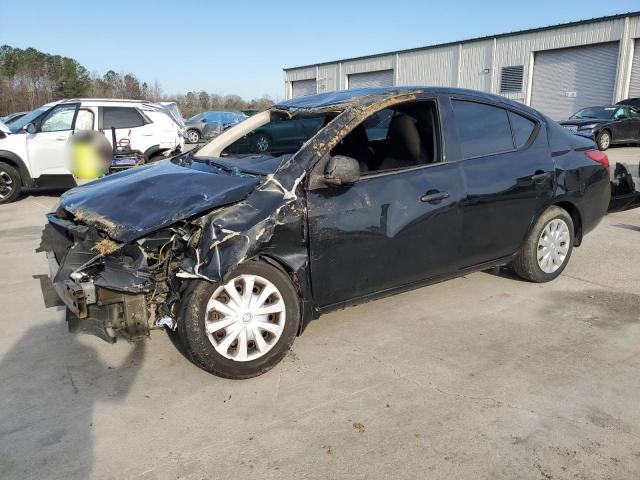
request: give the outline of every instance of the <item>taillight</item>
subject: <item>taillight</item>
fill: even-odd
[[[607,172],[610,172],[610,166],[608,156],[604,153],[600,151],[596,150],[590,150],[585,152],[585,155],[590,159],[601,164],[606,168]]]

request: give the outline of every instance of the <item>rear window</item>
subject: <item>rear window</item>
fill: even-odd
[[[462,152],[464,158],[471,158],[503,153],[514,149],[514,145],[507,111],[501,108],[474,102],[454,100],[452,102],[458,134]]]
[[[531,136],[535,128],[535,123],[532,121],[518,114],[511,112],[509,112],[514,139],[516,144],[516,148],[520,148],[526,144]]]
[[[109,129],[114,128],[118,129],[127,128],[133,128],[142,126],[145,124],[145,120],[138,110],[134,108],[118,107],[103,107],[103,129]]]

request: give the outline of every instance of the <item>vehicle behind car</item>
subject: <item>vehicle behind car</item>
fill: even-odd
[[[241,113],[224,111],[209,111],[199,113],[190,118],[185,122],[186,134],[186,142],[194,144],[203,140],[209,140],[215,137],[228,128],[248,118],[245,114]]]
[[[102,132],[114,150],[121,141],[126,140],[131,149],[141,153],[147,162],[153,162],[181,150],[184,144],[183,134],[184,128],[180,122],[181,118],[167,105],[134,100],[90,99],[74,99],[50,103],[28,113],[8,126],[11,133],[4,133],[0,139],[0,175],[6,179],[4,193],[0,195],[0,204],[14,201],[23,187],[69,188],[76,183],[71,171],[69,154],[72,135],[79,131],[93,131]]]
[[[640,111],[633,106],[623,105],[611,105],[607,106],[598,106],[583,108],[571,116],[568,120],[559,123],[573,133],[589,137],[595,140],[600,150],[605,150],[615,144],[636,144],[640,142]]]
[[[18,120],[27,114],[29,112],[15,112],[0,118],[0,122],[6,124],[4,125],[9,125]]]

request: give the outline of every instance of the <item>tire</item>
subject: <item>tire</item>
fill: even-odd
[[[201,135],[200,134],[197,130],[191,129],[186,132],[186,138],[187,142],[193,144],[197,144],[200,140]]]
[[[20,193],[22,185],[22,181],[19,172],[12,166],[4,162],[0,162],[0,204],[10,203],[16,200]]]
[[[291,348],[297,334],[300,321],[300,310],[298,297],[289,277],[279,269],[260,261],[250,261],[239,266],[232,272],[226,285],[197,280],[186,290],[178,325],[178,332],[189,356],[196,365],[217,376],[233,379],[245,379],[263,374],[280,362]],[[254,286],[247,300],[258,302],[268,286],[266,282],[276,289],[256,308],[248,309],[244,306],[238,309],[228,286],[242,287],[236,294],[238,299],[244,302],[247,284]],[[282,309],[281,313],[257,314],[261,308]],[[219,329],[206,331],[206,326],[218,321]],[[224,315],[227,310],[231,311],[237,315]],[[212,309],[206,311],[211,301]],[[248,283],[251,277],[256,283]],[[257,342],[258,334],[262,340]],[[269,331],[261,328],[268,326]],[[213,299],[219,302],[214,304]]]
[[[553,206],[547,209],[538,219],[513,263],[513,267],[517,275],[524,279],[538,283],[548,282],[558,277],[565,268],[569,261],[572,252],[574,240],[574,225],[571,217],[567,211],[561,208]],[[545,242],[553,242],[549,247],[543,246]],[[545,248],[548,253],[544,256]]]
[[[611,144],[611,133],[607,130],[602,130],[602,131],[598,133],[596,140],[597,145],[599,150],[603,151],[608,149]]]
[[[271,141],[270,137],[266,134],[262,133],[258,133],[253,140],[253,146],[256,153],[263,153],[268,151],[271,146]]]

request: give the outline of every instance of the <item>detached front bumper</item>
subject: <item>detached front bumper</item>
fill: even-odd
[[[101,239],[94,229],[55,218],[50,215],[50,223],[44,228],[41,246],[36,250],[46,252],[49,268],[49,277],[40,281],[46,306],[65,306],[67,310],[67,320],[71,331],[83,330],[92,333],[109,342],[114,342],[118,334],[132,340],[148,336],[150,330],[146,296],[151,289],[151,284],[145,276],[146,261],[140,247],[130,246],[120,249],[118,255],[103,256],[91,249]],[[51,295],[52,290],[57,295],[57,302]]]

